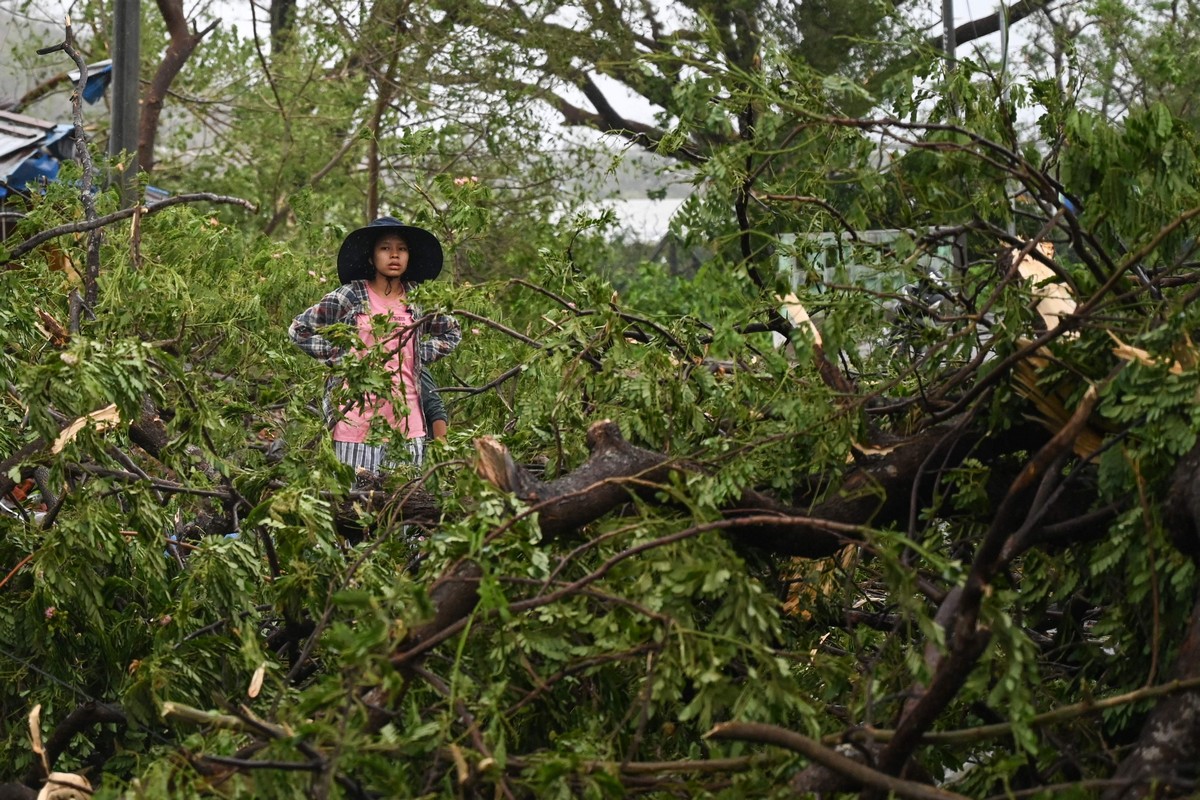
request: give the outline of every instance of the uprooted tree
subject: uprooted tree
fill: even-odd
[[[110,796],[804,796],[814,793],[943,798],[1036,793],[1137,798],[1191,792],[1200,734],[1200,602],[1193,559],[1200,550],[1194,219],[1200,212],[1196,155],[1190,130],[1159,105],[1109,124],[1040,84],[1042,139],[1027,147],[1013,130],[1013,100],[964,64],[950,77],[942,106],[901,97],[889,116],[842,117],[821,79],[785,61],[683,69],[713,115],[683,117],[680,126],[735,122],[738,133],[697,168],[703,190],[683,212],[681,237],[707,254],[687,280],[648,262],[611,284],[596,273],[609,251],[580,218],[529,229],[543,259],[518,278],[480,285],[423,285],[422,305],[456,312],[468,333],[461,348],[436,368],[453,416],[450,440],[433,446],[427,464],[359,490],[331,454],[316,406],[326,374],[285,340],[286,321],[327,289],[333,231],[268,242],[179,203],[126,217],[105,192],[84,212],[71,182],[46,188],[23,224],[28,248],[10,239],[0,275],[0,493],[7,497],[0,527],[0,626],[1,796],[32,797],[48,782],[86,780]],[[72,237],[107,218],[102,244]],[[75,271],[84,251],[96,253],[98,271]]]

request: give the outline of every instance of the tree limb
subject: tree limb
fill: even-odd
[[[849,758],[802,734],[776,726],[763,723],[727,722],[718,724],[704,736],[710,739],[751,741],[785,748],[798,753],[862,785],[876,788],[899,796],[916,800],[966,800],[965,796],[922,783],[892,777]]]
[[[139,123],[138,161],[139,169],[150,174],[155,166],[154,149],[161,115],[166,97],[172,84],[196,48],[206,35],[214,29],[218,23],[214,22],[202,30],[190,31],[182,0],[156,0],[156,4],[167,28],[170,37],[167,48],[142,100],[142,112]]]
[[[8,265],[8,269],[19,268],[10,263],[45,242],[61,236],[95,230],[138,214],[148,216],[169,207],[185,203],[200,202],[207,202],[240,205],[253,213],[257,213],[257,207],[249,201],[241,198],[207,193],[189,193],[169,197],[143,206],[126,208],[100,217],[66,224],[38,232],[7,251],[0,259],[0,265]]]

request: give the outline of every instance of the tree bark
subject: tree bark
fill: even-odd
[[[545,483],[515,463],[504,447],[488,436],[476,442],[478,474],[501,489],[509,491],[536,510],[543,535],[552,538],[572,533],[637,496],[650,498],[675,474],[700,471],[697,465],[673,457],[634,446],[624,439],[615,423],[607,420],[593,423],[586,436],[591,455],[583,465],[562,478]],[[776,554],[813,558],[832,556],[854,535],[853,526],[869,524],[883,510],[891,520],[898,511],[907,510],[915,469],[941,441],[941,435],[928,435],[864,469],[853,469],[836,495],[809,510],[787,505],[757,491],[746,489],[725,511],[727,518],[777,516],[778,522],[749,524],[729,531],[739,544],[764,549]],[[903,495],[899,503],[888,503],[898,494]]]
[[[170,35],[169,43],[145,96],[139,123],[138,152],[138,163],[141,171],[151,173],[155,165],[154,150],[159,123],[165,99],[172,84],[200,42],[218,23],[214,22],[202,31],[189,31],[182,0],[157,0],[157,5]]]
[[[270,38],[273,56],[284,51],[293,35],[296,15],[296,0],[271,0],[269,13],[270,21]]]
[[[112,723],[124,724],[126,720],[125,714],[118,706],[93,701],[89,701],[77,707],[63,720],[56,726],[53,733],[45,743],[46,759],[52,770],[57,759],[67,748],[74,737],[87,728],[97,724]],[[24,780],[26,785],[40,784],[45,778],[41,771],[41,765],[35,761],[26,773]]]

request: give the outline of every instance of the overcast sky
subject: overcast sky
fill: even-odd
[[[36,84],[36,79],[26,70],[16,68],[10,54],[14,45],[21,46],[26,35],[23,31],[15,41],[15,31],[25,29],[31,22],[34,29],[52,32],[60,27],[73,4],[67,0],[39,0],[36,6],[22,9],[23,0],[0,0],[0,99],[18,96]],[[251,0],[202,0],[184,5],[192,15],[200,8],[208,9],[207,16],[219,17],[227,29],[235,26],[247,35],[252,29]],[[601,77],[597,81],[613,95],[613,101],[624,115],[645,121],[650,119],[652,109],[641,100],[620,91],[620,86]],[[954,0],[955,25],[993,14],[999,5],[989,0]],[[963,53],[983,44],[998,52],[1001,37],[997,34],[986,39],[960,46]],[[925,0],[925,8],[931,19],[936,21],[941,12],[941,0]],[[1022,40],[1021,33],[1026,24],[1018,23],[1013,32],[1010,50],[1015,50]],[[261,32],[266,24],[266,12],[260,3],[257,13]],[[58,71],[58,67],[47,62],[47,72]],[[929,33],[936,34],[936,26]]]

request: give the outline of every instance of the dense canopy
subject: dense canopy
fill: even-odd
[[[1194,793],[1200,756],[1200,362],[1195,230],[1200,194],[1189,48],[1197,21],[1181,10],[1015,3],[1008,17],[961,21],[955,60],[928,39],[939,9],[878,3],[275,3],[247,31],[165,0],[143,10],[139,180],[123,193],[104,145],[109,123],[72,96],[66,72],[109,55],[108,8],[92,4],[21,57],[57,72],[13,107],[73,122],[80,149],[54,182],[13,187],[3,209],[20,224],[0,245],[0,758],[0,798],[44,798],[73,781],[104,797],[1173,797]],[[361,394],[381,381],[370,355],[325,367],[288,340],[288,322],[337,283],[334,258],[344,234],[383,212],[435,231],[447,252],[444,276],[414,290],[421,308],[456,316],[464,342],[432,369],[451,416],[448,438],[430,443],[426,462],[363,484],[333,456],[319,405],[330,374]],[[690,192],[661,242],[634,241],[598,203],[603,178],[636,159]],[[978,37],[1009,26],[1029,44],[1003,53]],[[642,99],[647,111],[618,111],[617,96]]]

